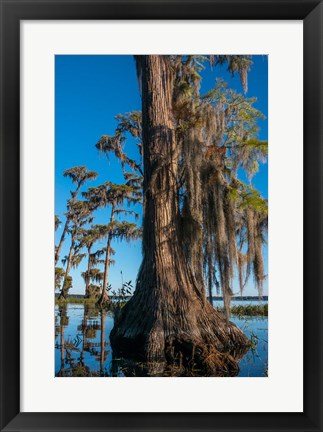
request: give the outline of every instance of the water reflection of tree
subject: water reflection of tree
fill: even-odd
[[[93,316],[97,317],[99,314],[100,321],[91,322],[86,326],[88,330],[87,334],[95,330],[95,337],[92,333],[93,338],[96,338],[96,330],[100,330],[100,340],[97,342],[90,342],[86,341],[85,345],[88,352],[89,352],[90,356],[94,357],[95,361],[99,363],[99,372],[100,376],[108,376],[108,372],[104,366],[110,351],[105,349],[110,344],[105,339],[105,334],[106,310],[99,310],[95,308],[92,311],[92,318]]]
[[[206,376],[215,377],[232,377],[237,376],[239,372],[239,368],[238,366],[234,369],[231,368],[232,363],[218,372],[211,371],[207,373],[196,364],[193,357],[182,358],[170,365],[165,362],[142,362],[134,360],[122,358],[114,356],[112,363],[112,376],[139,377],[202,377]],[[232,361],[238,362],[244,357],[246,350],[232,352]]]
[[[105,350],[105,324],[106,312],[103,310],[101,310],[100,315],[101,315],[100,338],[100,376],[104,376],[105,375],[104,366],[105,361],[109,352]]]
[[[96,314],[94,309],[93,311],[88,305],[84,305],[83,310],[83,318],[80,325],[78,325],[77,330],[82,340],[82,345],[77,369],[74,369],[74,376],[93,376],[89,365],[86,364],[85,357],[85,353],[89,352],[91,356],[91,346],[92,344],[90,340],[96,338],[98,327],[99,329],[98,323],[95,319],[93,322],[93,317],[95,318]]]
[[[56,348],[60,350],[60,368],[56,376],[65,377],[71,377],[90,376],[90,369],[84,362],[84,353],[86,345],[86,326],[81,325],[77,328],[80,333],[77,333],[73,339],[70,338],[66,339],[65,334],[65,329],[69,323],[68,313],[66,304],[59,305],[59,311],[58,315],[60,319],[59,327],[57,329],[57,333],[61,335],[59,341],[56,345]],[[86,310],[84,310],[83,322],[86,321]],[[79,357],[76,353],[80,353]]]
[[[79,360],[83,367],[88,369],[85,376],[92,376],[96,375],[96,372],[92,370],[90,365],[86,366],[85,357],[85,351],[99,363],[99,376],[108,376],[108,373],[104,366],[110,351],[105,348],[110,345],[105,339],[105,329],[106,311],[98,309],[92,306],[84,305],[84,314],[82,322],[78,327],[78,330],[82,336],[82,347]],[[93,341],[93,339],[97,339],[97,331],[100,330],[100,341]]]
[[[60,368],[57,374],[59,376],[65,376],[64,372],[65,366],[65,328],[68,324],[67,307],[66,305],[60,305],[58,314],[59,320],[59,325],[56,329],[57,334],[60,334],[60,340],[58,345],[57,346],[60,350]]]

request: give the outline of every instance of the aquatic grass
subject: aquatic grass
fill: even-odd
[[[97,299],[96,298],[92,298],[76,297],[70,296],[65,299],[61,299],[55,298],[55,304],[59,305],[68,304],[83,304],[94,305],[97,301]]]
[[[255,305],[250,304],[246,305],[235,305],[231,306],[231,315],[240,317],[247,316],[268,316],[268,304],[261,304]],[[220,307],[217,307],[217,310],[224,312],[224,308]]]

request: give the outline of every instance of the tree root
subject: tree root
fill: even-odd
[[[138,374],[138,366],[133,366],[140,364],[139,368],[144,376],[236,376],[239,372],[239,362],[249,349],[250,345],[248,340],[242,332],[233,324],[229,322],[229,332],[233,333],[237,333],[239,337],[234,342],[223,344],[218,338],[209,336],[205,339],[213,339],[213,343],[206,343],[201,337],[199,340],[193,335],[187,335],[174,334],[165,338],[165,334],[152,332],[145,339],[143,335],[136,338],[130,338],[113,335],[111,340],[115,356],[122,357],[128,366],[127,359],[134,360],[130,369],[134,375]],[[162,350],[159,348],[163,346]]]

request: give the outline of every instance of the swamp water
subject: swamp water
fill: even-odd
[[[109,341],[109,336],[114,324],[113,312],[107,311],[101,311],[92,306],[80,304],[68,304],[64,306],[55,305],[55,377],[113,377],[140,376],[122,364],[117,359],[113,359],[111,347]],[[240,371],[237,377],[263,377],[267,376],[268,348],[268,318],[256,316],[232,316],[230,320],[240,327],[251,341],[252,346],[239,362]],[[218,306],[217,302],[213,302],[216,308]],[[241,304],[251,304],[245,301]]]

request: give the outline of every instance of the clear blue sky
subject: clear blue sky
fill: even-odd
[[[88,186],[96,186],[108,180],[122,184],[123,179],[120,163],[111,155],[108,159],[96,150],[95,145],[102,135],[113,135],[117,123],[114,118],[117,114],[141,109],[141,102],[139,94],[134,60],[132,56],[56,55],[55,60],[55,211],[62,221],[65,221],[66,202],[70,195],[70,190],[74,188],[70,180],[63,177],[63,171],[73,166],[84,165],[100,174],[96,180],[88,183]],[[268,139],[268,56],[253,56],[254,64],[249,74],[248,97],[257,97],[256,107],[266,116],[266,120],[259,121],[259,138],[264,140]],[[132,280],[134,284],[141,259],[141,245],[139,240],[129,244],[117,241],[113,246],[116,251],[116,264],[110,268],[109,281],[115,290],[121,286],[121,269],[125,281]],[[242,92],[240,81],[237,76],[233,77],[227,72],[225,66],[212,69],[206,68],[202,73],[202,82],[201,91],[205,92],[214,86],[216,77],[224,79],[230,87]],[[264,197],[268,197],[268,164],[263,164],[252,182]],[[73,289],[69,292],[84,294],[84,283],[80,274],[87,267],[84,259],[78,269],[70,271],[73,278]],[[101,210],[95,214],[95,223],[107,223],[108,210]],[[126,146],[127,154],[131,157],[137,157],[137,148],[131,140]],[[245,291],[245,295],[258,295],[251,278]],[[68,254],[70,239],[68,235],[62,249],[61,258]],[[54,236],[57,245],[63,229],[63,223]],[[265,251],[265,261],[267,270],[267,245]],[[267,294],[267,280],[263,294]],[[97,248],[102,248],[104,243],[98,243]],[[239,290],[234,286],[234,292]]]

